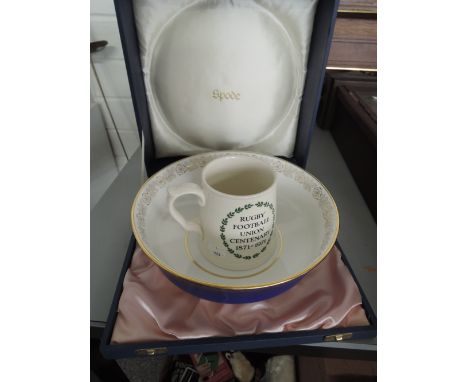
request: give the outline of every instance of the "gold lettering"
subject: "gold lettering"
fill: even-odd
[[[240,100],[240,93],[235,92],[231,90],[232,91],[221,91],[218,89],[214,89],[212,92],[212,98],[219,100],[221,102],[224,100]]]

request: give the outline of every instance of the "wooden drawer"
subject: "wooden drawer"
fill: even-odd
[[[377,13],[377,0],[341,0],[339,7],[339,12],[362,13]]]
[[[328,63],[328,68],[375,70],[377,69],[377,4],[375,0],[342,0],[339,9],[334,31]]]

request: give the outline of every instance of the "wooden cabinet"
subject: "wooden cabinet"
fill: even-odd
[[[377,73],[375,72],[343,71],[337,70],[327,70],[325,77],[318,114],[317,121],[318,126],[324,129],[329,129],[335,115],[337,99],[337,89],[343,86],[347,86],[360,85],[367,82],[374,83],[374,87],[377,80]]]
[[[335,26],[331,49],[327,66],[330,68],[370,70],[377,70],[377,4],[375,0],[345,0],[341,1]]]
[[[340,86],[337,89],[335,110],[330,125],[330,131],[373,217],[377,220],[377,91],[376,82],[370,81]]]
[[[377,0],[340,0],[339,11],[341,12],[364,13],[377,13]]]

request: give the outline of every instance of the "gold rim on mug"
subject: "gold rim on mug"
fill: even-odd
[[[273,282],[257,284],[235,285],[228,285],[209,282],[178,273],[177,271],[159,261],[157,257],[145,246],[144,242],[138,233],[134,219],[134,211],[136,207],[136,203],[145,188],[146,184],[162,172],[173,166],[190,158],[195,158],[207,155],[211,153],[202,153],[181,159],[161,169],[145,181],[137,193],[133,202],[131,210],[131,224],[132,230],[138,244],[147,257],[151,259],[157,265],[165,271],[179,278],[198,284],[215,288],[229,290],[246,290],[266,288],[286,283],[306,274],[318,265],[329,253],[335,244],[339,230],[339,213],[335,202],[329,190],[314,176],[293,163],[287,162],[286,163],[304,172],[320,184],[328,195],[333,204],[333,207],[337,218],[333,238],[327,248],[323,252],[309,267],[286,278],[278,280]],[[265,154],[261,154],[245,151],[240,152],[232,151],[223,151],[219,152],[210,152],[213,154],[231,154],[236,153],[241,154],[259,156],[257,155],[269,157]],[[274,159],[280,160],[278,157]]]

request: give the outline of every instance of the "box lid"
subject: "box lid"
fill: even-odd
[[[331,39],[338,1],[305,0],[288,3],[279,0],[239,1],[224,2],[208,0],[178,0],[169,2],[145,0],[124,1],[115,0],[117,16],[139,132],[145,136],[145,162],[150,174],[156,158],[177,156],[221,149],[242,149],[293,158],[302,166],[305,162],[310,134],[315,123],[316,110],[320,99],[321,87]]]

